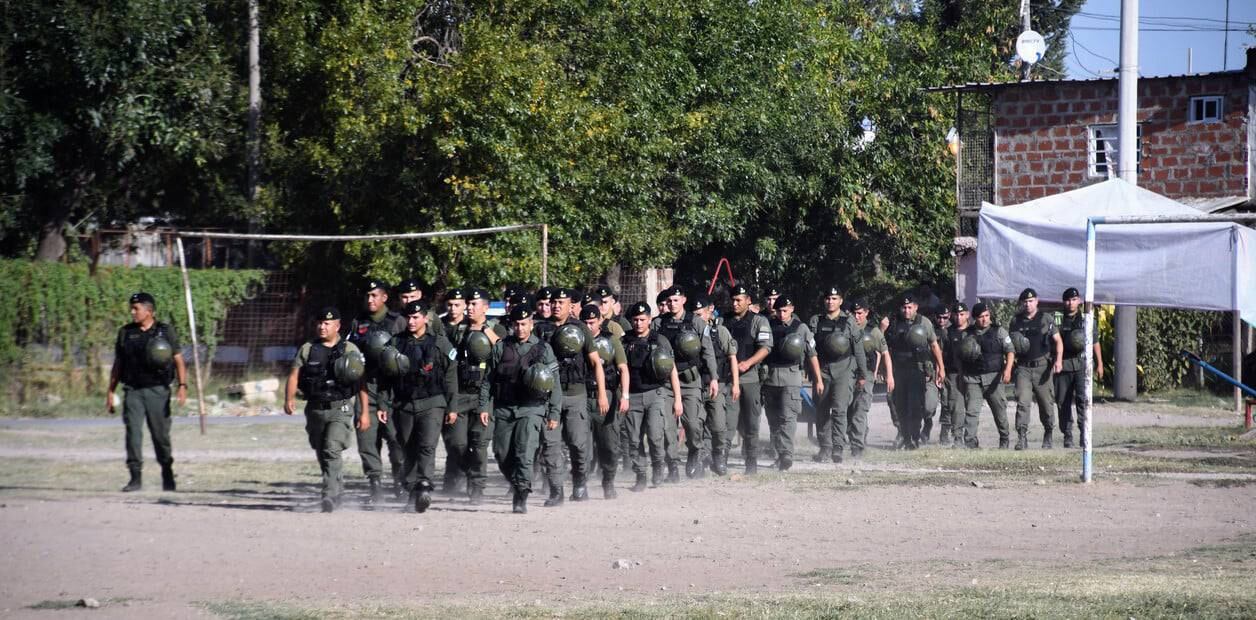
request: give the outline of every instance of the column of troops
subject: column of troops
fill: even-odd
[[[978,424],[983,401],[993,414],[1001,449],[1011,446],[1003,384],[1015,383],[1017,450],[1027,449],[1031,407],[1038,403],[1043,448],[1051,448],[1057,417],[1065,448],[1073,446],[1074,405],[1079,429],[1084,418],[1084,327],[1076,288],[1063,292],[1064,313],[1040,312],[1036,292],[1028,288],[1019,296],[1020,310],[1007,328],[995,324],[987,304],[945,306],[908,292],[896,300],[897,311],[877,322],[869,319],[870,305],[860,298],[844,305],[843,292],[834,286],[822,291],[823,312],[800,321],[791,296],[769,288],[757,301],[745,286],[732,286],[730,311],[717,317],[710,299],[673,286],[657,296],[654,309],[644,300],[622,308],[613,291],[603,286],[587,294],[565,287],[545,287],[533,293],[508,287],[502,320],[489,318],[490,293],[476,286],[446,291],[442,317],[424,297],[421,284],[411,278],[394,287],[375,279],[365,285],[363,309],[343,331],[340,310],[326,306],[317,315],[316,336],[297,349],[285,388],[285,413],[294,415],[298,392],[305,398],[306,433],[322,470],[322,511],[335,511],[344,492],[342,452],[355,440],[369,486],[368,503],[383,500],[386,447],[393,493],[420,514],[428,509],[437,490],[436,451],[443,440],[446,456],[440,490],[481,504],[488,477],[488,449],[512,490],[513,512],[525,513],[534,479],[543,478],[548,507],[589,499],[589,478],[600,477],[604,498],[615,499],[617,470],[633,470],[633,492],[680,481],[682,443],[686,478],[728,474],[728,455],[739,439],[745,474],[755,474],[761,461],[782,472],[794,465],[794,430],[806,397],[812,400],[821,462],[859,459],[864,452],[875,377],[884,377],[897,448],[912,450],[931,441],[934,414],[940,407],[938,444],[978,449]],[[132,322],[120,329],[109,395],[111,412],[115,387],[123,383],[130,481],[123,491],[141,489],[140,432],[148,424],[163,472],[163,489],[175,490],[169,434],[170,381],[177,376],[181,403],[186,396],[186,373],[173,328],[155,320],[153,297],[141,292],[131,298]],[[767,417],[770,441],[759,446],[760,418]],[[569,469],[572,494],[565,494]]]

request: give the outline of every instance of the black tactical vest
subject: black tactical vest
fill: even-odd
[[[484,371],[479,364],[472,363],[468,356],[467,349],[467,340],[470,334],[477,331],[484,332],[489,331],[489,325],[486,321],[483,330],[471,329],[469,319],[458,324],[453,331],[446,332],[453,335],[452,342],[457,353],[458,377],[460,393],[467,394],[477,393],[484,378]]]
[[[593,383],[596,390],[596,375],[588,369],[588,362],[586,353],[582,350],[567,358],[559,358],[559,376],[562,389],[566,390],[569,385],[586,383],[586,379]],[[568,320],[566,324],[554,324],[556,328],[550,332],[550,339],[557,332],[557,328],[567,324],[574,324],[584,329],[583,324]]]
[[[953,325],[947,328],[943,338],[940,339],[944,362],[944,366],[948,374],[954,373],[957,370],[956,365],[956,357],[959,353],[959,347],[966,331]]]
[[[642,338],[634,334],[625,334],[623,341],[629,371],[629,379],[630,392],[639,393],[651,391],[662,386],[663,382],[655,373],[650,358],[652,350],[657,346],[658,334],[652,331],[648,337]]]
[[[1070,316],[1064,313],[1059,328],[1061,337],[1066,345],[1069,341],[1070,336],[1073,331],[1085,329],[1085,316],[1082,312],[1078,312],[1075,316]],[[1085,352],[1085,347],[1076,352],[1070,352],[1067,346],[1064,346],[1064,358],[1080,358],[1084,356]]]
[[[605,386],[607,393],[609,399],[619,387],[619,372],[618,367],[613,358],[610,361],[602,360],[599,354],[599,362],[602,366],[604,375]],[[588,372],[584,378],[586,390],[591,395],[596,395],[597,386],[596,383],[596,376],[594,372]],[[615,337],[608,332],[602,331],[594,338],[603,338],[612,339]]]
[[[366,360],[366,373],[369,380],[374,380],[378,371],[375,360],[369,355],[365,355],[367,349],[365,345],[367,339],[371,332],[380,331],[387,333],[390,337],[406,332],[407,324],[401,314],[390,310],[386,312],[384,317],[379,321],[373,320],[369,314],[362,314],[354,320],[347,335],[348,341],[353,343],[358,349],[364,353]]]
[[[171,343],[168,324],[156,321],[147,331],[141,330],[138,324],[132,323],[124,326],[122,336],[122,368],[121,383],[133,388],[144,388],[158,386],[168,386],[173,376],[174,370],[173,361],[163,368],[153,368],[148,362],[147,348],[150,341],[159,336]]]
[[[393,340],[394,346],[410,360],[410,372],[394,380],[393,397],[396,401],[408,402],[421,400],[445,393],[444,375],[447,359],[442,356],[436,344],[437,338],[428,332],[418,340],[408,333]]]
[[[982,353],[981,358],[975,362],[963,361],[964,373],[971,375],[1001,372],[1005,361],[1004,345],[999,337],[997,325],[992,324],[984,334],[978,335],[976,325],[970,326],[967,331],[980,345]]]
[[[729,358],[729,353],[724,348],[719,338],[718,328],[711,334],[712,345],[716,360],[716,368],[718,376],[718,381],[723,384],[731,384],[732,380],[732,367]],[[705,366],[703,366],[703,375],[702,379],[704,383],[709,383],[710,379],[705,373]]]
[[[830,318],[826,315],[819,315],[814,335],[816,343],[822,343],[825,337],[834,332],[846,331],[846,326],[850,323],[848,314],[842,314],[835,320]],[[821,364],[826,364],[836,362],[846,358],[853,354],[854,343],[852,342],[850,351],[846,355],[830,357],[824,346],[817,346],[817,354]]]
[[[519,349],[520,342],[513,340],[504,344],[502,355],[495,368],[492,385],[494,394],[495,406],[523,406],[540,404],[542,400],[532,396],[522,382],[525,371],[534,363],[541,358],[543,346],[540,342],[534,343],[526,353],[520,354]]]
[[[742,362],[753,356],[758,349],[758,344],[755,339],[757,335],[752,332],[753,319],[758,316],[756,313],[748,311],[743,318],[739,319],[733,316],[725,318],[725,325],[729,331],[732,338],[737,344],[737,361]]]
[[[355,386],[339,384],[335,379],[333,368],[335,361],[344,355],[347,343],[346,339],[340,339],[334,347],[328,347],[317,340],[312,340],[307,360],[298,373],[298,387],[312,405],[325,405],[331,402],[349,400],[355,393]]]
[[[918,314],[911,322],[899,317],[891,323],[886,334],[887,345],[893,354],[912,354],[922,360],[928,359],[925,355],[929,349],[928,345],[921,347],[914,346],[910,343],[909,334],[912,327],[921,323],[924,318]]]
[[[656,332],[667,338],[672,347],[676,357],[675,362],[677,373],[683,373],[696,366],[706,366],[701,361],[701,355],[698,361],[689,361],[681,359],[677,345],[677,340],[682,332],[691,332],[702,336],[694,324],[694,313],[686,312],[684,319],[677,319],[671,314],[661,317],[659,326]]]
[[[770,322],[773,338],[774,346],[766,361],[769,367],[776,368],[799,367],[800,363],[796,361],[786,359],[781,351],[784,338],[796,332],[803,323],[795,317],[788,326],[778,320],[774,319]]]
[[[1022,315],[1018,314],[1013,320],[1010,331],[1022,333],[1028,340],[1030,344],[1029,350],[1023,357],[1023,361],[1035,361],[1053,351],[1053,347],[1049,345],[1050,339],[1047,334],[1047,313],[1039,311],[1033,319],[1027,319]]]

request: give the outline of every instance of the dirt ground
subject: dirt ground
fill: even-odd
[[[1183,460],[1182,472],[1103,471],[1104,454],[1130,451],[1119,445],[1096,450],[1096,482],[1076,483],[1079,451],[1038,451],[1039,429],[1030,432],[1035,449],[1017,454],[1044,464],[1025,472],[926,466],[914,455],[886,450],[894,434],[882,401],[874,407],[870,457],[860,465],[813,464],[804,424],[796,432],[799,462],[791,472],[695,480],[630,494],[631,474],[619,476],[620,499],[606,502],[593,484],[593,501],[546,510],[536,493],[527,516],[511,515],[505,487],[493,465],[489,502],[473,508],[462,498],[439,498],[426,515],[404,513],[401,501],[364,507],[357,454],[348,454],[352,496],[336,514],[316,513],[317,481],[313,456],[304,445],[299,416],[216,423],[204,438],[182,419],[174,438],[182,489],[163,495],[150,459],[146,492],[124,495],[112,491],[124,482],[120,423],[114,420],[53,421],[6,420],[0,426],[0,616],[42,618],[86,613],[64,606],[86,596],[107,602],[94,617],[213,617],[212,602],[257,601],[309,606],[485,604],[560,608],[591,601],[652,600],[658,597],[776,594],[828,589],[839,592],[909,591],[969,587],[1000,582],[1009,570],[1027,575],[1042,567],[1084,567],[1096,562],[1170,556],[1203,546],[1234,542],[1252,547],[1256,498],[1244,458],[1256,449],[1243,444],[1226,454],[1237,457],[1216,476],[1188,464],[1215,449],[1157,447],[1147,458]],[[1120,429],[1218,427],[1236,422],[1225,411],[1111,404],[1097,409],[1096,439]],[[965,459],[1015,459],[1021,456],[984,450]],[[988,416],[983,422],[983,446],[996,444]],[[214,477],[206,472],[229,465],[241,472]],[[850,583],[816,577],[848,574]],[[612,567],[621,558],[630,568]]]

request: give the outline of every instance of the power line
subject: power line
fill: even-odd
[[[1103,77],[1091,70],[1082,63],[1076,49],[1077,45],[1076,38],[1070,34],[1070,39],[1073,45],[1073,59],[1082,70],[1095,77]]]
[[[1119,62],[1096,52],[1077,41],[1075,36],[1070,31],[1069,36],[1074,45],[1074,55],[1076,58],[1076,47],[1080,47],[1085,51],[1096,57],[1107,61],[1115,65],[1119,65]]]
[[[1248,32],[1247,28],[1178,28],[1140,28],[1139,32]],[[1120,32],[1120,27],[1080,27],[1074,26],[1068,30],[1093,31],[1105,31]]]

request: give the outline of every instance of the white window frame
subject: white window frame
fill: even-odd
[[[1118,125],[1114,124],[1089,125],[1087,133],[1087,169],[1089,178],[1108,178],[1115,175],[1115,167],[1120,164],[1117,144],[1119,140]],[[1136,164],[1141,172],[1142,123],[1136,125]],[[1109,174],[1109,165],[1113,168],[1113,175]],[[1098,139],[1102,144],[1097,141],[1097,133],[1100,137]]]
[[[1224,117],[1224,97],[1220,95],[1209,95],[1207,96],[1201,96],[1191,97],[1188,110],[1188,123],[1202,123],[1221,122]],[[1209,103],[1215,104],[1215,115],[1208,115],[1206,111]],[[1200,115],[1196,115],[1197,103],[1204,110]]]

